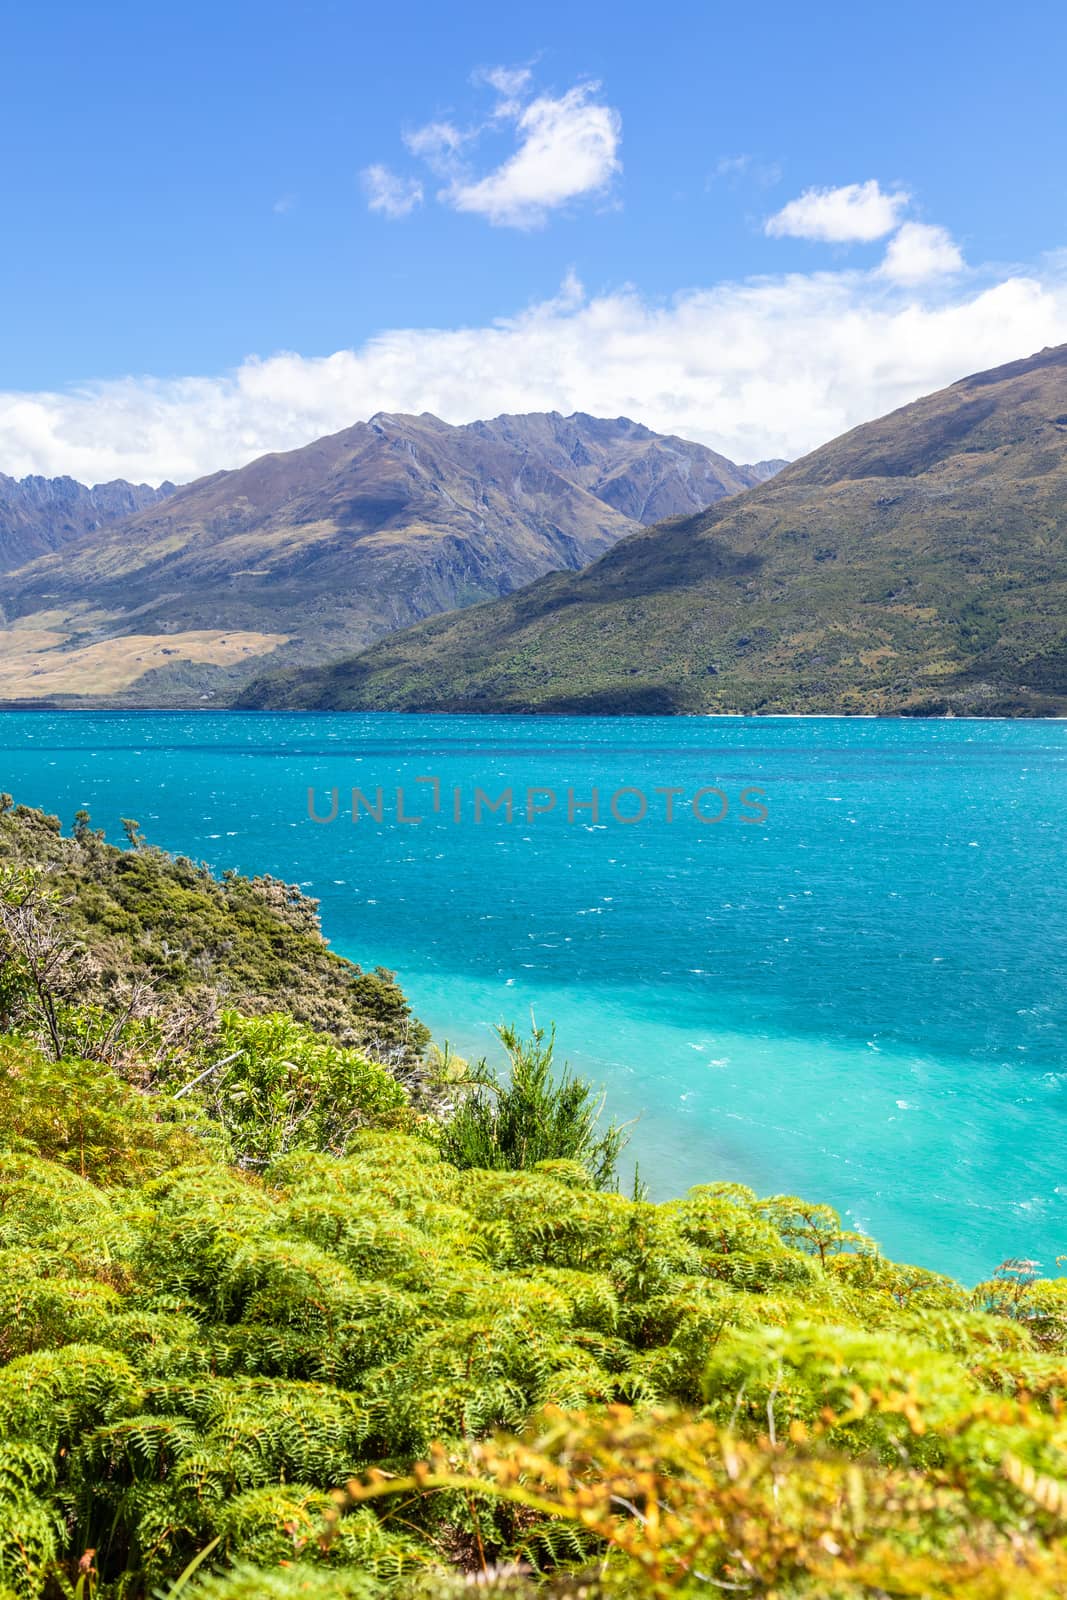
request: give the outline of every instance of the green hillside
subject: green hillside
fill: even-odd
[[[1067,345],[956,384],[837,439],[758,486],[695,517],[672,520],[632,535],[579,574],[556,573],[504,599],[408,630],[333,666],[257,680],[239,699],[242,707],[569,712],[789,712],[1057,714],[1067,713]]]

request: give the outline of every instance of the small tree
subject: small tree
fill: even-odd
[[[120,818],[120,822],[127,841],[131,848],[136,849],[142,848],[144,844],[144,837],[140,831],[140,825],[137,820],[130,818]]]
[[[571,1160],[583,1166],[596,1189],[614,1188],[618,1158],[628,1139],[624,1128],[612,1122],[603,1127],[598,1120],[603,1104],[587,1081],[571,1075],[566,1065],[560,1078],[552,1074],[556,1032],[533,1027],[529,1039],[523,1039],[513,1025],[505,1025],[496,1030],[509,1058],[510,1074],[505,1082],[482,1062],[468,1075],[474,1087],[445,1128],[440,1148],[445,1158],[460,1168],[523,1169],[551,1160]]]

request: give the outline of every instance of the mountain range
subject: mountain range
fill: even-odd
[[[116,479],[90,488],[69,477],[28,476],[18,480],[0,472],[0,573],[22,565],[36,557],[65,548],[83,538],[161,501],[175,490],[168,482],[157,488]]]
[[[767,479],[782,462],[738,466],[702,445],[660,435],[630,420],[534,413],[453,427],[432,416],[382,415],[294,451],[267,455],[238,470],[217,473],[177,490],[127,491],[130,514],[59,535],[53,523],[42,524],[31,559],[0,572],[0,697],[11,700],[115,699],[132,704],[178,704],[228,697],[265,667],[323,663],[427,617],[509,593],[556,569],[578,570],[646,523],[703,507]]]
[[[842,436],[737,497],[633,533],[580,572],[556,572],[505,598],[420,625],[335,665],[255,682],[237,701],[242,706],[563,712],[715,712],[1067,714],[1067,345],[975,375]]]

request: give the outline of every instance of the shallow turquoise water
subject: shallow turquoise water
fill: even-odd
[[[1067,1248],[1067,911],[1063,891],[1067,838],[1067,723],[747,719],[513,719],[203,713],[0,715],[1,786],[69,821],[82,804],[117,839],[120,816],[136,816],[152,841],[222,866],[280,874],[321,898],[325,931],[342,953],[395,967],[421,1016],[464,1053],[492,1051],[491,1026],[502,1018],[556,1020],[563,1052],[607,1088],[616,1115],[639,1117],[631,1147],[657,1197],[718,1176],[831,1201],[893,1254],[976,1279],[1009,1254],[1037,1257],[1050,1272]],[[719,825],[698,823],[687,801],[704,785],[721,786],[730,809]],[[615,820],[607,801],[623,785],[647,796],[649,815],[632,825]],[[517,811],[471,820],[476,785],[494,796],[511,784]],[[384,791],[382,821],[349,816],[351,787]],[[555,789],[557,809],[526,821],[522,804],[528,785]],[[738,796],[750,784],[765,791],[766,822],[743,822]],[[568,787],[584,801],[598,787],[602,814],[566,816]],[[338,820],[318,825],[306,813],[309,785],[322,815],[338,787]],[[397,785],[420,823],[397,821]],[[679,788],[671,824],[656,788]],[[433,788],[418,776],[439,778],[441,810],[432,811]],[[722,802],[706,794],[701,808],[712,817]],[[640,805],[633,794],[618,801],[623,815]]]

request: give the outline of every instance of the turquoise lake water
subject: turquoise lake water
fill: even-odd
[[[80,805],[118,841],[120,816],[135,816],[152,842],[222,867],[281,875],[320,898],[325,933],[344,955],[396,969],[420,1016],[464,1054],[493,1054],[492,1025],[502,1019],[556,1021],[561,1053],[607,1088],[615,1115],[638,1118],[630,1150],[657,1199],[719,1177],[830,1202],[889,1253],[976,1280],[1007,1256],[1034,1256],[1049,1273],[1067,1249],[1067,723],[753,719],[523,719],[198,713],[40,713],[0,714],[1,787],[70,821]],[[721,823],[697,821],[691,799],[710,785],[723,790],[729,808]],[[516,810],[472,816],[476,786],[494,798],[510,785]],[[353,785],[373,802],[382,786],[382,819],[350,820]],[[554,789],[556,809],[526,820],[526,789]],[[308,819],[309,786],[322,816],[339,789],[338,819],[322,824]],[[763,790],[766,821],[740,805],[746,787]],[[601,811],[567,813],[567,792],[586,802],[597,787]],[[397,786],[419,823],[397,821]],[[713,818],[723,800],[705,793],[699,808]],[[665,788],[678,789],[667,823]]]

